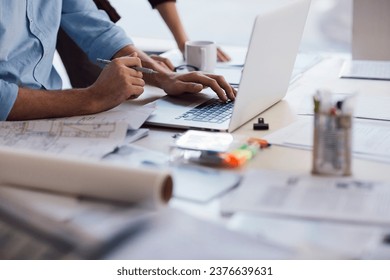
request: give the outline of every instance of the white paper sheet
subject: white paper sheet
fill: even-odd
[[[27,149],[38,151],[43,151],[55,154],[76,155],[80,157],[99,158],[110,152],[123,143],[126,135],[127,127],[127,123],[121,122],[100,122],[90,123],[82,122],[80,123],[62,120],[50,121],[43,121],[0,122],[0,145],[16,148]]]
[[[390,163],[390,123],[387,121],[380,121],[360,119],[354,119],[352,128],[353,140],[352,146],[353,156],[359,158]],[[296,148],[307,149],[311,149],[313,141],[313,117],[309,116],[301,116],[299,120],[286,127],[264,137],[266,139],[272,144]]]
[[[300,253],[300,259],[361,259],[368,251],[372,249],[372,245],[377,243],[381,239],[383,227],[374,225],[345,223],[307,220],[308,219],[298,219],[289,217],[261,215],[255,213],[241,212],[233,215],[228,224],[229,228],[236,230],[243,230],[247,233],[252,235],[259,236],[268,242],[285,246]]]
[[[368,79],[379,80],[390,80],[390,61],[381,61],[359,60],[348,60],[344,62],[341,70],[340,77],[343,78]]]
[[[149,132],[149,129],[143,128],[139,128],[141,129],[132,130],[128,130],[126,135],[125,142],[126,143],[132,143],[142,138],[147,136]]]
[[[72,122],[82,123],[87,122],[99,123],[112,122],[126,122],[129,129],[137,129],[141,127],[141,126],[151,114],[155,109],[155,103],[151,103],[141,106],[143,105],[134,104],[129,102],[125,102],[114,108],[110,110],[96,114],[91,115],[79,116],[57,119],[60,120],[64,120]]]
[[[353,113],[354,117],[359,118],[371,119],[382,120],[386,120],[390,121],[390,112],[389,108],[390,100],[390,96],[378,96],[374,98],[368,94],[356,94],[356,105]],[[314,110],[313,99],[313,94],[309,94],[304,96],[297,111],[298,114],[305,115],[313,115]],[[348,96],[355,93],[335,93],[334,96],[339,99],[344,99]]]
[[[316,177],[305,174],[298,174],[261,170],[251,170],[245,174],[242,182],[238,188],[223,198],[221,206],[222,212],[247,211],[271,215],[280,215],[300,218],[328,220],[359,223],[390,225],[390,183],[385,183],[357,180],[352,178],[326,177]]]

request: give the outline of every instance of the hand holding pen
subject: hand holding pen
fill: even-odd
[[[130,68],[135,69],[133,70],[139,71],[143,73],[150,74],[157,74],[158,72],[152,69],[138,66],[130,66]],[[97,57],[97,62],[103,64],[103,65],[107,65],[108,64],[112,62],[109,60],[98,58]]]
[[[120,49],[114,56],[115,58],[102,69],[110,68],[114,62],[118,59],[128,58],[128,55],[136,53],[142,61],[142,65],[140,64],[135,66],[151,68],[158,72],[158,74],[144,74],[143,78],[148,85],[160,88],[168,95],[173,96],[178,96],[183,95],[183,98],[189,94],[196,94],[201,92],[204,88],[209,87],[223,101],[234,100],[236,95],[236,90],[231,87],[229,83],[225,80],[223,76],[214,74],[198,72],[197,71],[186,73],[176,73],[168,70],[160,65],[160,63],[153,59],[143,52],[132,45],[128,45]]]
[[[127,100],[136,98],[143,93],[145,83],[143,79],[143,73],[132,68],[135,67],[142,67],[141,62],[136,53],[129,56],[120,57],[115,59],[104,67],[96,82],[87,89],[93,94],[90,100],[94,100],[94,106],[98,107],[98,111],[103,111],[114,107]]]

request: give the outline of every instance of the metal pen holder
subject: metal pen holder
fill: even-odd
[[[314,116],[314,128],[313,151],[313,160],[312,173],[319,175],[333,175],[346,176],[351,175],[351,157],[352,149],[351,145],[352,139],[351,132],[352,134],[352,116],[340,114],[336,115],[316,112]]]

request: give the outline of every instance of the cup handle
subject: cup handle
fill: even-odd
[[[200,70],[203,71],[204,71],[207,65],[206,49],[205,48],[201,48],[201,57],[202,57]]]

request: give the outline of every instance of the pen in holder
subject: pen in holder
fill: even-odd
[[[314,98],[314,124],[313,147],[313,158],[312,173],[320,175],[333,175],[346,176],[351,175],[352,141],[352,109],[350,97],[333,104],[331,100],[331,93],[324,91],[318,91]]]

